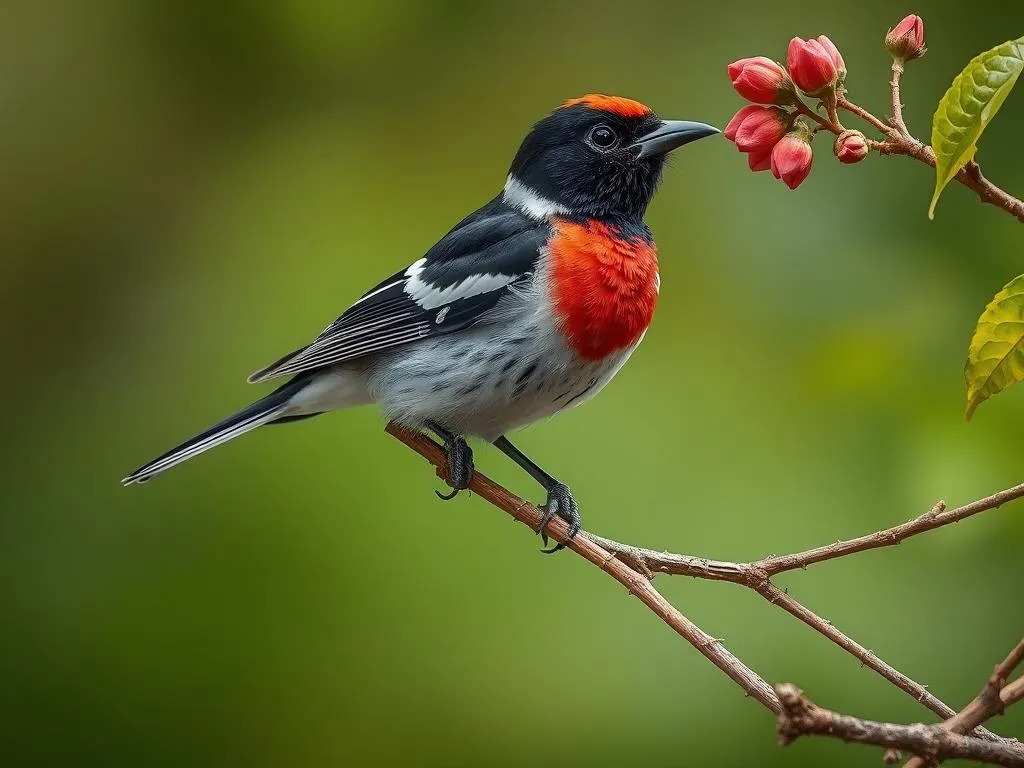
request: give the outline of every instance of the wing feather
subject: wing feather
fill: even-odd
[[[365,294],[307,346],[289,354],[251,375],[250,382],[299,373],[347,361],[434,335],[453,332],[483,320],[500,299],[533,273],[540,251],[548,237],[549,227],[495,202],[460,223],[423,257],[407,269],[392,276]]]

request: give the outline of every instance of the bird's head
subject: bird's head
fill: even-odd
[[[532,215],[572,214],[597,217],[609,215],[642,216],[656,189],[667,154],[682,145],[720,131],[704,123],[660,119],[649,107],[627,98],[591,94],[567,102],[535,125],[522,144],[512,164],[505,190],[505,199]]]

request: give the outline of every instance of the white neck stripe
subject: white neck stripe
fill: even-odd
[[[569,209],[564,206],[544,197],[518,180],[510,174],[504,187],[503,198],[506,203],[517,208],[532,218],[541,219],[548,218],[555,215],[569,213]]]

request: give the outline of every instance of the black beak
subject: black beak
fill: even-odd
[[[687,143],[715,134],[720,133],[719,129],[705,123],[685,121],[670,121],[664,121],[654,130],[642,136],[627,148],[640,150],[637,159],[641,159],[665,154]]]

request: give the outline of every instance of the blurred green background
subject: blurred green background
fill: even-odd
[[[788,38],[829,33],[846,55],[851,97],[882,115],[888,99],[883,33],[910,10],[925,16],[929,56],[910,66],[904,91],[911,128],[927,139],[932,109],[954,75],[975,53],[1024,32],[1024,6],[1007,1],[979,13],[959,0],[807,5],[801,2],[415,2],[49,0],[5,4],[0,32],[0,316],[6,409],[0,483],[0,764],[13,766],[554,765],[616,766],[878,764],[878,753],[821,740],[778,749],[770,716],[608,578],[572,555],[540,556],[538,539],[475,497],[441,505],[429,466],[388,436],[371,408],[255,433],[138,489],[117,485],[124,473],[263,392],[242,383],[247,373],[308,340],[370,285],[420,256],[450,225],[494,194],[527,127],[566,98],[593,91],[633,96],[669,116],[724,124],[741,104],[724,75],[728,61],[757,53],[783,59]],[[590,530],[639,544],[735,560],[794,550],[898,523],[927,509],[938,497],[958,504],[1024,480],[1024,388],[997,397],[965,424],[962,368],[968,337],[985,302],[1024,267],[1024,227],[954,184],[928,223],[931,171],[902,157],[840,167],[820,138],[816,171],[796,193],[747,165],[726,140],[701,141],[678,154],[648,217],[662,250],[663,299],[645,345],[600,399],[520,435],[522,447],[573,486]],[[1024,504],[1018,503],[943,531],[780,579],[797,597],[954,706],[964,705],[1023,630]],[[686,613],[771,681],[795,681],[824,705],[899,722],[930,718],[929,712],[794,620],[733,585],[660,577],[657,585]],[[1012,95],[983,141],[979,158],[990,178],[1024,194],[1024,91]],[[537,489],[496,452],[480,447],[478,465],[525,495]],[[995,722],[1001,732],[1024,736],[1024,710]]]

